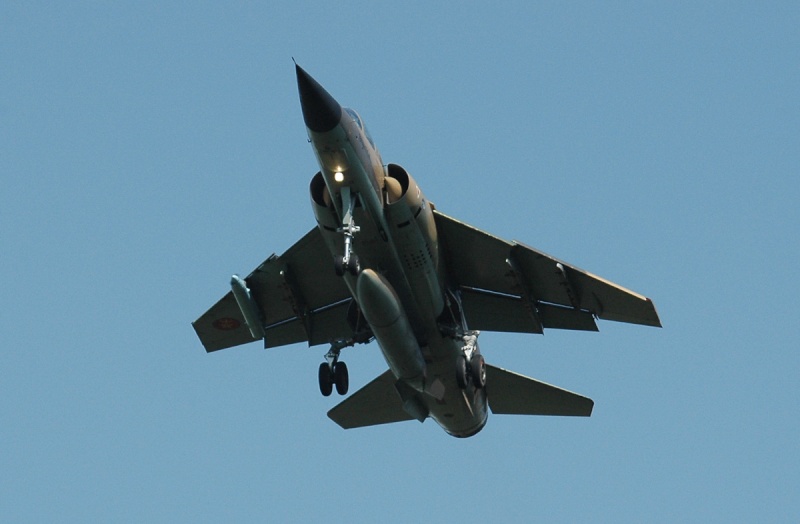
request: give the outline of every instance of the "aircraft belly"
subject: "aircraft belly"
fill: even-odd
[[[363,274],[358,277],[348,273],[341,277],[358,303],[371,326],[379,346],[394,376],[408,384],[416,393],[415,397],[433,419],[448,433],[457,437],[469,437],[482,429],[488,417],[488,407],[485,392],[471,386],[464,390],[458,387],[455,378],[455,360],[461,354],[460,341],[441,336],[436,321],[442,297],[439,287],[438,272],[431,254],[438,255],[438,247],[433,234],[415,224],[400,229],[373,219],[366,206],[358,206],[353,217],[362,230],[354,237],[353,250],[360,260]],[[331,271],[333,271],[333,257],[344,251],[343,235],[337,231],[338,220],[332,211],[317,203],[312,196],[319,228],[331,255]],[[387,304],[366,299],[366,292],[359,293],[358,280],[364,273],[378,277],[391,291],[379,293],[390,302],[395,302],[400,314],[386,319]],[[429,388],[437,382],[443,386],[443,394],[433,395]],[[423,250],[427,256],[421,260],[413,258],[413,253]],[[379,229],[384,225],[388,225],[388,238],[384,238]],[[426,238],[434,243],[427,247]]]
[[[415,409],[408,412],[414,418],[426,417],[424,413],[420,414],[420,408],[452,436],[466,437],[477,433],[486,423],[488,412],[486,395],[483,389],[477,389],[471,386],[463,390],[456,383],[455,368],[456,359],[461,355],[460,341],[432,333],[424,350],[419,344],[411,329],[407,316],[395,292],[387,280],[372,270],[364,268],[357,280],[355,295],[394,376],[417,392],[404,395],[404,402]]]
[[[391,237],[384,241],[377,228],[366,216],[366,211],[360,208],[356,211],[356,219],[362,224],[366,225],[354,240],[354,251],[359,257],[362,269],[373,269],[388,281],[396,293],[413,329],[414,335],[421,345],[425,345],[427,339],[434,333],[438,332],[435,315],[431,315],[427,309],[419,304],[429,304],[435,300],[418,296],[409,280],[409,275],[402,262],[402,246],[398,246]],[[354,293],[355,298],[355,277],[345,275]],[[338,240],[337,249],[343,249],[343,242]]]
[[[386,216],[390,235],[397,251],[405,274],[418,307],[422,315],[433,319],[440,315],[444,306],[443,294],[438,272],[438,249],[435,226],[429,208],[415,217],[408,207],[402,207],[399,202],[386,207]]]

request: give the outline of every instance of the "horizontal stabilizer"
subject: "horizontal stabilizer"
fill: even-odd
[[[389,369],[329,411],[328,417],[345,429],[405,421],[414,419],[403,409],[403,402],[395,384],[397,380]]]
[[[490,408],[494,414],[548,415],[561,416],[590,416],[593,408],[593,401],[588,398],[528,377],[493,366],[487,364],[487,382],[486,389]]]

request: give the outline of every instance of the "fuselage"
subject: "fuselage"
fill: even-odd
[[[321,170],[311,180],[311,200],[318,226],[332,257],[357,260],[360,266],[357,271],[343,272],[342,277],[370,327],[391,370],[398,380],[397,389],[409,414],[421,420],[429,416],[453,436],[466,437],[478,432],[485,424],[488,413],[485,390],[470,385],[464,389],[457,384],[456,367],[469,334],[456,296],[449,291],[431,204],[408,173],[398,165],[384,165],[379,152],[359,115],[353,110],[342,107],[316,82],[297,66],[298,84],[308,135]]]

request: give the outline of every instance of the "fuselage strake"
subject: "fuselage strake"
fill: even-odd
[[[365,318],[397,382],[395,386],[404,410],[414,419],[432,418],[452,436],[465,437],[475,434],[485,425],[488,414],[486,394],[478,380],[465,380],[465,356],[484,366],[477,347],[476,334],[468,331],[461,313],[458,294],[448,290],[432,207],[412,177],[398,164],[384,165],[378,150],[359,115],[351,109],[343,107],[298,65],[296,69],[302,109],[310,141],[320,167],[310,184],[312,205],[319,229],[332,256],[331,269],[341,275]],[[339,357],[336,348],[333,362]]]

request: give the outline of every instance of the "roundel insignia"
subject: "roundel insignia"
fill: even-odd
[[[241,323],[236,319],[232,318],[225,317],[215,320],[212,325],[217,329],[224,331],[234,330],[240,327]]]

